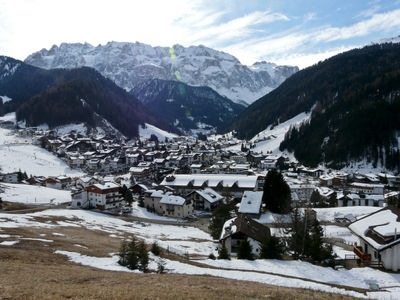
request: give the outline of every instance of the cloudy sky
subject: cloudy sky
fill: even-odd
[[[155,46],[171,46],[177,43],[185,46],[202,44],[235,55],[242,63],[249,64],[262,60],[305,67],[340,52],[386,38],[400,36],[400,0],[290,0],[171,0],[115,0],[109,1],[93,0],[0,0],[0,55],[6,55],[19,59],[23,59],[33,52],[65,42],[87,42],[94,45],[103,44],[112,41],[142,42]]]

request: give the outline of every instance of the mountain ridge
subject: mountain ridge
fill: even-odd
[[[166,130],[177,131],[151,113],[140,101],[92,68],[84,67],[70,70],[62,69],[44,70],[8,57],[0,56],[0,95],[8,96],[11,100],[0,104],[0,114],[16,111],[18,121],[26,120],[28,126],[37,126],[45,123],[51,126],[59,126],[74,122],[86,122],[90,124],[94,122],[94,113],[99,114],[123,134],[129,137],[138,137],[138,126],[146,122]],[[85,107],[80,99],[84,99],[90,107]]]
[[[284,66],[278,66],[272,63],[259,62],[250,67],[241,64],[237,58],[229,54],[206,47],[202,45],[185,47],[178,45],[171,47],[155,47],[137,42],[133,43],[123,42],[109,42],[105,45],[93,46],[89,44],[74,43],[74,44],[63,43],[59,46],[54,45],[49,50],[43,49],[28,56],[24,62],[46,69],[59,68],[75,68],[81,66],[93,67],[106,77],[111,79],[118,85],[128,91],[134,88],[143,81],[151,79],[176,80],[194,86],[207,86],[235,102],[249,104],[272,90],[293,74],[298,71],[298,67]]]
[[[188,134],[193,134],[193,132],[205,130],[212,131],[217,127],[229,122],[241,112],[245,107],[230,100],[220,95],[212,89],[208,87],[193,87],[177,81],[170,81],[159,79],[153,79],[144,82],[140,85],[138,85],[130,91],[147,107],[159,117],[170,124],[176,126]]]

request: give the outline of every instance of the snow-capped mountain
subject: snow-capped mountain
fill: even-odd
[[[284,66],[278,66],[272,63],[260,62],[249,67],[240,63],[238,59],[229,54],[211,49],[201,45],[197,46],[184,47],[180,45],[175,45],[171,48],[167,47],[155,47],[137,42],[135,43],[110,42],[104,45],[93,46],[87,43],[83,44],[79,43],[70,44],[62,43],[59,47],[55,45],[49,50],[43,49],[27,57],[25,62],[35,66],[47,69],[60,68],[74,68],[82,66],[93,67],[106,77],[112,80],[121,87],[128,91],[132,90],[138,83],[151,79],[157,79],[181,81],[189,85],[198,86],[209,86],[220,94],[236,102],[244,103],[248,105],[277,87],[288,77],[298,71],[298,67]]]

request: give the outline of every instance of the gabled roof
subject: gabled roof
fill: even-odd
[[[180,206],[184,205],[186,200],[183,198],[179,196],[171,195],[165,195],[161,198],[160,203],[163,204],[176,205]]]
[[[206,188],[203,190],[198,190],[194,192],[198,194],[202,197],[207,201],[210,203],[218,202],[219,201],[223,199],[224,197],[212,189],[210,188]]]
[[[386,207],[353,222],[348,226],[351,231],[370,244],[371,246],[380,251],[400,243],[400,223],[399,219],[400,215],[400,209],[393,207]]]
[[[263,225],[255,221],[249,217],[245,215],[239,215],[237,218],[231,219],[225,222],[221,235],[220,240],[223,240],[237,233],[242,233],[247,236],[262,243],[266,239],[270,237],[271,235],[269,227]]]

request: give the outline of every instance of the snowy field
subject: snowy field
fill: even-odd
[[[59,190],[40,186],[27,185],[23,184],[16,184],[0,183],[0,189],[4,191],[4,193],[0,193],[0,197],[5,201],[22,203],[29,204],[57,204],[69,202],[71,201],[71,195],[70,191]]]
[[[341,218],[346,217],[350,219],[350,220],[359,218],[363,216],[367,215],[382,209],[382,207],[359,206],[353,206],[349,207],[344,207],[322,208],[313,208],[317,213],[317,217],[319,221],[324,221],[333,222],[335,218]]]
[[[186,263],[163,259],[165,263],[169,273],[205,275],[258,282],[281,286],[311,289],[350,295],[363,298],[388,299],[394,299],[400,296],[400,288],[387,288],[390,292],[383,291],[377,292],[370,292],[366,295],[349,289],[335,287],[330,284],[337,284],[350,287],[369,289],[369,283],[375,283],[381,287],[400,286],[400,275],[387,273],[369,268],[357,268],[350,270],[335,270],[331,268],[322,267],[299,261],[259,260],[251,261],[232,259],[231,261],[213,260],[206,259],[209,253],[215,253],[216,242],[215,244],[210,235],[194,227],[152,224],[143,222],[128,222],[118,218],[90,211],[59,209],[53,209],[45,211],[21,215],[17,214],[0,214],[0,232],[8,228],[25,227],[33,227],[54,229],[54,236],[57,236],[57,228],[66,226],[81,227],[106,232],[113,237],[120,237],[124,234],[133,234],[149,243],[156,241],[164,248],[170,248],[171,252],[175,252],[179,254],[190,254],[194,259],[196,255],[204,257],[195,261],[206,265],[202,266],[196,266]],[[80,264],[107,270],[122,271],[130,271],[126,268],[117,265],[118,258],[113,254],[109,257],[94,257],[83,255],[77,252],[69,252],[58,249],[56,253],[66,255],[70,260]],[[3,237],[9,240],[0,242],[2,246],[11,246],[24,238],[9,235],[4,232]],[[150,268],[155,269],[159,258],[151,256]],[[51,239],[35,239],[44,243],[53,243]],[[206,264],[218,268],[217,269],[208,268]],[[63,217],[67,219],[62,221],[58,218]],[[334,232],[337,228],[332,228],[330,232]],[[51,222],[52,217],[57,218]],[[82,246],[77,245],[77,249]]]
[[[143,239],[148,243],[159,242],[160,246],[178,254],[207,255],[214,252],[217,245],[209,234],[194,227],[184,226],[164,225],[140,222],[128,222],[115,217],[90,211],[80,210],[58,209],[52,209],[34,213],[21,215],[15,214],[0,214],[0,228],[34,227],[55,228],[59,226],[72,226],[74,227],[81,226],[91,230],[98,230],[106,232],[115,237],[121,237],[125,234],[133,234],[138,237]],[[57,221],[57,225],[35,221],[35,217],[42,217],[46,218],[57,217],[63,217],[69,219],[66,221]]]
[[[171,139],[172,138],[177,137],[177,135],[163,130],[156,127],[150,124],[145,123],[145,128],[141,128],[143,127],[140,125],[139,126],[139,135],[142,139],[143,138],[149,139],[153,133],[157,137],[159,141],[165,141],[165,138]]]
[[[83,175],[83,172],[71,169],[67,164],[46,150],[31,144],[31,140],[28,138],[22,138],[14,135],[12,130],[0,128],[0,167],[4,173],[12,172],[21,170],[29,175],[48,176],[56,176],[60,175],[75,176],[79,176]],[[2,120],[15,121],[15,113],[10,113],[0,118]]]

